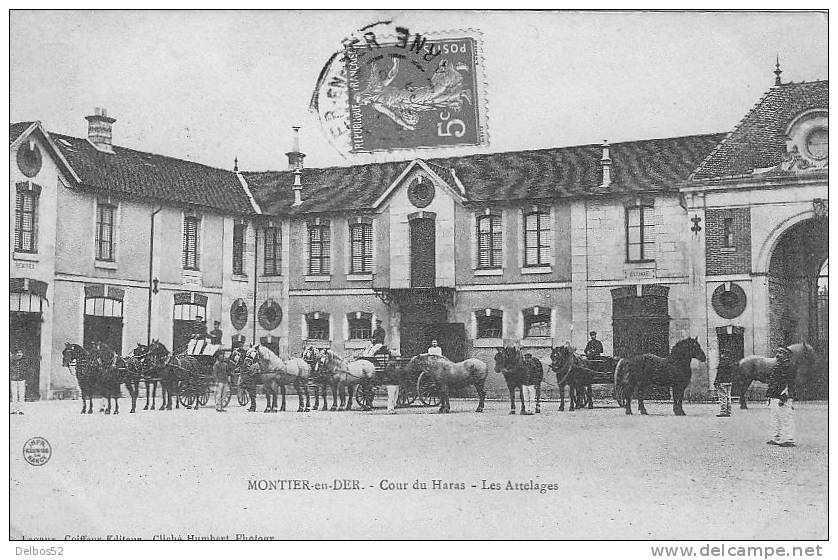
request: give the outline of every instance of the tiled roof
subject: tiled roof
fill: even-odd
[[[34,123],[30,121],[31,122],[21,122],[10,124],[10,145]]]
[[[828,81],[817,81],[813,82],[789,83],[773,87],[765,95],[697,169],[693,178],[698,180],[750,174],[756,169],[768,168],[780,164],[786,154],[786,143],[785,134],[787,127],[795,117],[805,111],[817,108],[828,109]]]
[[[82,187],[99,191],[215,209],[236,214],[250,214],[254,211],[247,194],[237,176],[233,172],[170,157],[114,146],[112,154],[99,151],[87,140],[50,132],[50,136],[71,167],[81,179]],[[15,123],[10,125],[11,142],[24,131],[26,123]]]
[[[462,157],[426,160],[430,167],[453,186],[452,170],[465,189],[468,200],[479,202],[533,199],[549,199],[587,195],[603,195],[677,188],[726,135],[722,134],[701,135],[611,144],[612,182],[608,188],[600,189],[602,148],[599,144],[538,150],[474,155]],[[302,170],[303,204],[293,209],[293,173],[289,171],[243,172],[251,191],[264,212],[268,214],[327,212],[369,208],[406,168],[408,161]]]

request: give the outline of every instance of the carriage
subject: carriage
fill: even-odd
[[[212,370],[217,353],[221,350],[223,358],[228,358],[231,353],[231,349],[222,349],[221,345],[207,343],[202,345],[193,339],[187,347],[187,354],[196,360],[198,367],[197,371],[185,376],[181,382],[179,400],[182,405],[191,408],[197,402],[198,406],[205,406],[208,402],[214,387],[215,381]],[[224,396],[223,406],[228,406],[234,392],[241,407],[249,404],[249,396],[243,384],[240,372],[234,372],[230,377],[229,390]]]
[[[438,406],[440,402],[435,386],[423,372],[417,375],[413,375],[403,381],[400,387],[397,407],[407,407],[412,405],[418,400],[424,406]],[[364,390],[359,386],[355,396],[356,402],[359,406],[364,406],[364,402],[369,402],[370,392],[375,396],[380,394],[382,390],[379,385],[373,385]],[[376,379],[380,379],[388,361],[388,355],[377,355],[363,358],[375,364]],[[406,366],[411,358],[395,357],[398,367]]]
[[[598,356],[594,357],[584,357],[585,361],[588,368],[599,374],[592,376],[592,385],[597,384],[613,385],[614,383],[614,373],[616,366],[620,359],[612,356]],[[622,393],[622,389],[614,385],[612,390],[612,395],[619,406],[624,406],[625,402]],[[587,406],[587,395],[583,394],[579,395],[584,402],[578,406]]]

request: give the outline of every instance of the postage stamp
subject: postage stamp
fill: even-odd
[[[333,56],[322,72],[312,99],[311,109],[318,114],[329,140],[340,151],[350,153],[392,152],[398,150],[482,145],[487,142],[486,121],[479,34],[465,32],[432,39],[418,33],[411,34],[407,28],[396,27],[395,39],[385,40],[368,31],[363,34],[363,40],[344,40],[344,51]]]

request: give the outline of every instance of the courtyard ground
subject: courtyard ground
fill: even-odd
[[[715,418],[715,405],[686,405],[687,417],[673,417],[669,403],[649,403],[650,416],[628,416],[605,401],[595,410],[559,413],[557,403],[546,403],[542,415],[508,416],[508,402],[490,401],[484,414],[473,414],[474,400],[452,400],[452,414],[440,415],[430,408],[401,409],[397,415],[374,412],[247,413],[235,403],[222,415],[210,407],[200,410],[146,411],[130,414],[123,398],[120,416],[80,415],[81,401],[51,401],[24,404],[25,415],[10,416],[11,537],[143,537],[269,536],[288,539],[355,538],[744,539],[822,539],[827,537],[827,404],[797,404],[798,448],[767,446],[768,410],[758,402],[726,419]],[[44,466],[32,466],[23,459],[24,441],[41,435],[51,443],[52,456]],[[312,489],[277,490],[286,479],[305,479]],[[546,491],[514,489],[531,481],[556,487]],[[382,481],[407,484],[407,490],[382,490]],[[416,481],[427,483],[428,490],[413,489]],[[444,482],[446,489],[434,489],[434,479]]]

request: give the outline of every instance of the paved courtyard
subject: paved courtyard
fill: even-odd
[[[13,537],[143,537],[272,536],[276,538],[406,538],[711,539],[819,539],[827,537],[827,404],[797,404],[798,448],[784,449],[765,445],[769,411],[758,403],[728,419],[715,419],[715,405],[686,405],[687,417],[674,417],[668,404],[650,403],[648,417],[627,417],[617,407],[559,413],[557,403],[546,403],[542,415],[508,416],[508,402],[491,401],[484,414],[474,414],[475,401],[453,399],[451,415],[439,415],[429,408],[409,408],[392,417],[380,409],[373,412],[248,413],[234,403],[224,415],[211,409],[129,413],[124,399],[120,416],[80,415],[81,401],[27,402],[24,416],[11,416],[11,533]],[[41,435],[51,443],[52,456],[44,466],[29,466],[21,453],[25,440]],[[543,492],[529,489],[530,481],[549,487]],[[428,490],[413,489],[416,481],[427,484]]]

